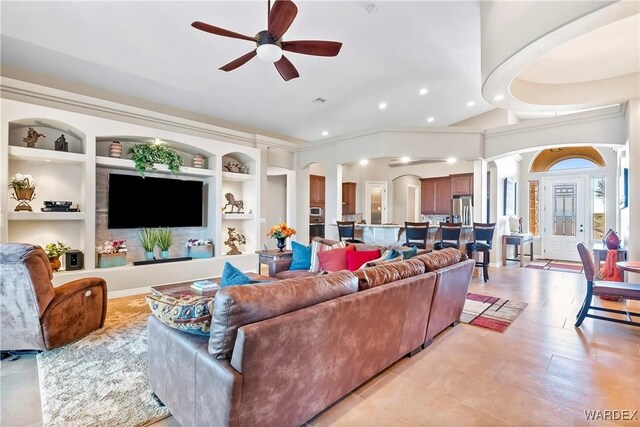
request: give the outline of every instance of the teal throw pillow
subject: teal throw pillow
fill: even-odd
[[[410,249],[402,252],[403,258],[405,260],[412,258],[412,257],[417,255],[418,249],[416,246],[414,246]]]
[[[291,242],[292,247],[293,257],[289,270],[309,270],[311,265],[311,246],[305,246],[294,241]]]
[[[385,260],[389,260],[397,258],[398,256],[402,255],[402,253],[394,249],[389,249],[386,253],[384,259]]]
[[[221,279],[220,284],[221,288],[228,286],[240,285],[256,283],[251,278],[237,268],[232,265],[228,262],[225,262]]]

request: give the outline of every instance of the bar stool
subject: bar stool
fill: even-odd
[[[483,278],[485,283],[489,280],[488,271],[488,266],[490,262],[490,251],[492,248],[492,241],[495,229],[495,223],[473,223],[473,229],[474,241],[466,244],[467,257],[472,258],[473,252],[482,252],[483,254],[482,262],[476,261],[476,267],[483,267]]]
[[[339,241],[343,241],[344,238],[347,243],[365,243],[362,241],[354,238],[355,232],[355,221],[337,221],[337,224],[339,236]]]
[[[459,249],[460,245],[460,240],[462,225],[462,223],[455,223],[439,222],[440,230],[440,242],[436,242],[434,245],[434,250],[440,250],[446,248],[454,248]]]
[[[429,222],[405,222],[405,232],[406,242],[402,245],[410,247],[414,246],[420,249],[426,249],[427,238],[429,229]]]

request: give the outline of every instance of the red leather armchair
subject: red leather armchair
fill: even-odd
[[[50,350],[72,342],[103,326],[107,308],[107,287],[103,278],[89,277],[72,281],[55,288],[51,282],[53,275],[47,256],[42,248],[34,245],[18,243],[0,244],[0,351],[19,350]]]

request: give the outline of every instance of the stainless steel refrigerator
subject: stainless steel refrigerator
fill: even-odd
[[[473,202],[472,195],[458,195],[452,197],[451,204],[451,218],[452,222],[460,222],[464,225],[473,225]]]

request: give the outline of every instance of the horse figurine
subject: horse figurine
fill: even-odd
[[[227,212],[223,213],[234,213],[243,214],[244,212],[244,208],[243,201],[241,200],[236,200],[233,194],[231,193],[226,193],[225,196],[227,202],[223,208],[221,210],[225,211],[228,206],[231,206],[231,210]],[[234,207],[236,208],[236,212],[234,212]]]
[[[47,138],[46,137],[46,136],[37,132],[36,130],[29,126],[28,130],[27,135],[22,141],[26,143],[27,147],[34,148],[37,141],[39,137]]]
[[[242,245],[246,244],[246,239],[244,235],[235,231],[235,228],[227,227],[228,235],[228,239],[223,243],[231,248],[227,253],[227,255],[237,255],[242,253],[238,248],[237,244],[242,244]]]

